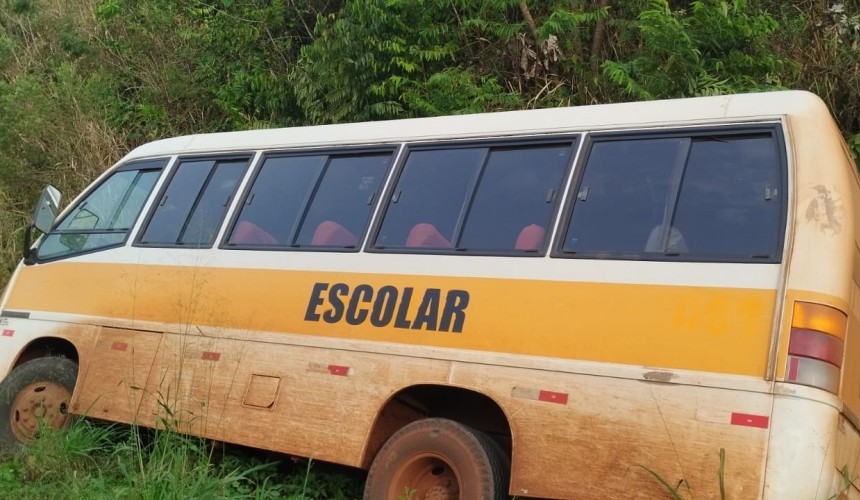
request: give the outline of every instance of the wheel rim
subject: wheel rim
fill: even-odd
[[[46,381],[29,384],[17,394],[11,406],[10,420],[13,434],[20,442],[31,442],[39,435],[40,422],[53,428],[65,428],[69,422],[68,406],[71,395],[70,391],[60,383]]]
[[[414,500],[456,500],[460,498],[461,484],[460,475],[450,462],[440,455],[432,453],[426,453],[412,457],[401,464],[394,473],[388,498],[400,498]]]

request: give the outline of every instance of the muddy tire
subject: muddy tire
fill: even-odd
[[[375,458],[369,471],[364,493],[365,500],[408,498],[416,500],[494,500],[507,499],[509,468],[509,463],[499,447],[485,434],[453,421],[445,419],[430,418],[414,422],[402,428],[387,441]]]
[[[0,384],[0,448],[9,449],[31,442],[38,437],[40,425],[48,425],[55,428],[66,428],[72,420],[68,411],[78,372],[78,364],[64,357],[44,357],[25,362],[11,371],[9,375]]]

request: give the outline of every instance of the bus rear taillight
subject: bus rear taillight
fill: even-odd
[[[839,388],[840,370],[842,365],[847,318],[845,314],[837,309],[828,306],[804,302],[795,302],[794,306],[790,336],[785,381],[820,388],[836,394]]]

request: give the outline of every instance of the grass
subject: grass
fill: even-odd
[[[0,456],[0,498],[68,498],[95,499],[114,498],[147,500],[166,499],[259,499],[315,500],[320,499],[342,500],[360,498],[363,486],[360,474],[344,469],[326,471],[326,465],[304,460],[297,461],[273,459],[259,452],[238,447],[218,446],[208,441],[167,431],[158,431],[105,423],[79,418],[65,431],[44,429],[38,441],[18,451]]]
[[[693,490],[690,484],[683,478],[677,485],[673,487],[662,477],[657,473],[651,469],[642,465],[637,466],[648,472],[670,495],[673,500],[685,500],[684,492],[692,494]],[[840,471],[842,482],[841,488],[835,493],[826,499],[828,500],[839,500],[845,498],[854,483],[858,478],[850,473],[847,463]],[[725,475],[725,468],[726,452],[724,448],[720,448],[719,457],[719,468],[717,472],[717,477],[719,488],[720,500],[726,500]]]
[[[638,465],[643,469],[649,473],[653,478],[661,484],[672,497],[673,500],[684,500],[683,491],[692,492],[692,488],[686,479],[682,479],[675,487],[671,486],[666,480],[657,473],[651,469],[642,465]],[[725,449],[720,447],[719,460],[719,468],[717,472],[717,476],[721,500],[726,500],[725,483],[724,479],[725,473]]]

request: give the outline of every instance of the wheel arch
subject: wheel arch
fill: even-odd
[[[425,418],[446,418],[479,430],[494,439],[510,457],[512,452],[513,432],[509,417],[502,407],[494,398],[471,388],[436,384],[417,384],[402,388],[390,396],[380,408],[366,438],[360,466],[364,469],[368,469],[385,442],[397,431],[410,423]]]
[[[42,337],[32,341],[21,350],[11,368],[13,369],[28,361],[42,357],[57,356],[61,356],[71,360],[79,364],[79,353],[77,347],[70,341],[66,339],[58,337]]]

